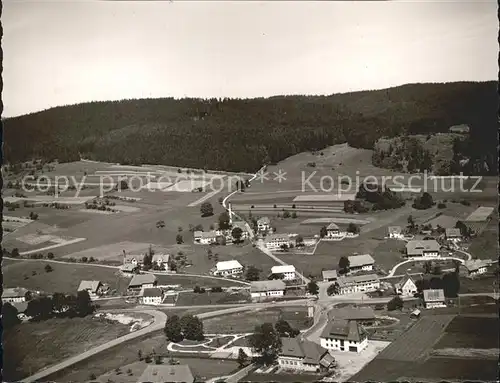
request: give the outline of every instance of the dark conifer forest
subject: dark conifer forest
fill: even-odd
[[[496,172],[497,144],[497,82],[462,82],[443,84],[411,84],[383,90],[357,92],[324,96],[281,96],[252,99],[146,99],[88,103],[54,108],[40,112],[4,120],[4,154],[6,162],[13,163],[39,158],[48,161],[55,159],[65,162],[83,158],[127,164],[154,163],[189,167],[236,171],[255,171],[264,163],[275,163],[299,152],[318,150],[330,145],[345,142],[354,147],[371,149],[378,138],[409,134],[425,134],[448,131],[451,125],[467,124],[471,127],[469,153],[474,161],[487,161],[492,172]]]

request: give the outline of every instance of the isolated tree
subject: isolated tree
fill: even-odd
[[[138,357],[139,361],[142,361],[143,359],[143,355],[141,350],[139,349],[137,352]]]
[[[298,216],[296,212],[294,210],[291,214],[291,218],[294,219],[296,219]]]
[[[393,298],[388,302],[387,307],[388,311],[400,310],[403,308],[404,304],[404,303],[401,297],[397,296],[396,296]]]
[[[57,292],[53,294],[52,299],[52,306],[54,311],[58,312],[62,312],[64,308],[68,306],[68,300],[65,294]]]
[[[355,234],[358,234],[360,230],[358,226],[357,225],[353,223],[349,223],[348,227],[347,228],[347,232]]]
[[[211,203],[209,202],[203,202],[200,208],[202,218],[203,217],[212,216],[213,214],[213,207]]]
[[[183,236],[181,234],[177,234],[176,237],[176,243],[178,244],[182,244],[183,242]]]
[[[75,306],[75,310],[78,316],[83,317],[84,317],[91,314],[95,311],[95,307],[93,305],[89,294],[88,291],[84,290],[82,291],[78,291],[76,297]]]
[[[129,187],[128,182],[125,180],[121,180],[120,183],[120,190],[127,190]]]
[[[302,236],[300,235],[299,234],[296,238],[295,243],[296,243],[296,247],[299,247],[304,245],[304,240]]]
[[[50,251],[47,255],[48,260],[49,259],[53,259],[54,258],[54,254],[51,252]]]
[[[144,254],[143,261],[143,269],[145,270],[149,270],[152,268],[153,264],[152,265],[153,256],[152,251],[147,252],[149,253]]]
[[[223,201],[223,197],[219,197],[218,200],[219,204],[221,204],[222,206]]]
[[[44,270],[48,273],[52,272],[53,270],[52,266],[51,266],[48,264],[46,264],[44,268]]]
[[[280,336],[271,323],[264,323],[264,324],[256,326],[253,334],[249,338],[249,343],[254,352],[261,355],[260,360],[267,365],[271,364],[275,361],[281,350],[282,345]]]
[[[412,215],[410,215],[407,220],[408,224],[409,229],[410,228],[414,228],[415,224],[414,220]]]
[[[348,258],[344,256],[342,256],[339,260],[339,272],[343,274],[347,273],[349,270],[350,263]]]
[[[243,232],[241,228],[237,227],[236,227],[232,230],[231,234],[235,243],[239,243],[241,240],[241,239]]]
[[[442,285],[444,292],[445,296],[449,298],[453,298],[457,297],[460,290],[460,280],[458,271],[457,270],[451,273],[446,273],[442,278]]]
[[[300,331],[291,327],[291,326],[288,322],[283,319],[279,319],[275,324],[275,329],[278,333],[280,337],[286,337],[293,338],[300,334]]]
[[[283,217],[284,219],[289,218],[290,218],[291,215],[290,214],[286,209],[283,213]]]
[[[14,326],[20,323],[21,322],[19,318],[18,317],[18,310],[13,305],[8,302],[7,302],[2,305],[2,324],[4,328],[9,328]]]
[[[430,261],[426,261],[426,263],[425,261],[423,265],[424,271],[424,273],[429,274],[431,273],[432,267],[432,263]]]
[[[320,237],[323,238],[327,235],[327,230],[326,226],[322,226],[324,227],[321,227],[320,232]]]
[[[260,274],[260,270],[254,266],[249,266],[246,271],[245,278],[246,280],[251,281],[258,281],[259,279]]]
[[[182,329],[180,319],[177,315],[171,315],[173,316],[169,316],[165,324],[164,331],[165,334],[167,339],[172,342],[179,342],[183,340]]]
[[[329,296],[334,295],[338,295],[339,293],[339,284],[336,282],[335,282],[330,285],[329,285],[327,289],[327,293]]]
[[[246,354],[242,348],[239,348],[238,353],[237,362],[240,369],[244,367],[246,365],[248,358],[247,354]]]
[[[230,227],[230,221],[228,212],[223,212],[219,215],[218,220],[218,225],[220,230],[228,230]]]
[[[12,257],[16,258],[20,256],[18,248],[13,248],[12,252],[11,253],[11,257]]]
[[[314,295],[318,295],[319,291],[319,289],[318,284],[314,281],[310,281],[307,285],[306,289],[309,294]]]
[[[432,274],[435,275],[440,275],[442,271],[441,268],[442,267],[438,264],[434,265],[434,266],[432,270]]]
[[[203,326],[203,322],[196,316],[190,315],[186,315],[181,319],[182,331],[185,338],[189,340],[195,340],[199,341],[204,339]]]

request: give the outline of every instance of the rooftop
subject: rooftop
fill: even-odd
[[[424,251],[431,252],[440,251],[441,246],[439,244],[436,240],[410,240],[406,245],[406,249],[408,254],[417,254],[421,255]]]
[[[129,287],[134,286],[141,286],[145,284],[152,284],[156,283],[156,279],[155,275],[147,273],[147,274],[135,274],[129,284]]]
[[[279,355],[282,356],[292,357],[304,359],[304,363],[311,364],[319,364],[324,355],[328,352],[317,344],[309,341],[302,341],[298,338],[281,338],[282,346],[281,351]]]
[[[210,231],[206,232],[200,231],[194,231],[194,238],[213,238],[217,237],[217,235],[215,231]]]
[[[282,265],[280,266],[273,266],[271,269],[271,273],[274,274],[278,274],[295,272],[295,266],[291,265]]]
[[[251,282],[250,292],[258,292],[277,291],[281,291],[285,290],[286,286],[286,284],[281,280],[264,280],[262,281],[257,281]]]
[[[388,232],[391,234],[401,234],[402,230],[401,226],[389,226],[388,228]]]
[[[337,270],[324,270],[323,269],[322,274],[323,279],[338,279]]]
[[[465,221],[472,222],[479,222],[487,220],[489,216],[493,213],[494,209],[494,207],[490,207],[482,206],[478,208],[468,216],[465,220]]]
[[[152,258],[152,262],[157,262],[162,261],[160,262],[166,263],[169,261],[170,257],[170,255],[169,254],[157,253],[159,254],[154,254]]]
[[[375,319],[375,314],[374,310],[370,307],[342,307],[344,308],[335,309],[331,310],[328,315],[330,319],[336,318],[339,319],[343,319],[352,321],[373,320]]]
[[[441,302],[445,301],[444,290],[442,289],[430,289],[428,290],[424,290],[423,293],[424,301],[427,302]]]
[[[375,262],[373,258],[370,254],[364,254],[362,255],[353,255],[348,257],[349,263],[349,267],[361,267],[367,265],[373,265]]]
[[[100,287],[101,283],[100,281],[92,281],[82,280],[80,283],[80,284],[77,291],[88,290],[94,293],[97,292],[98,288]]]
[[[282,234],[269,234],[271,235],[267,235],[265,239],[266,242],[277,241],[289,241],[289,239],[288,235]]]
[[[327,323],[321,335],[321,338],[326,338],[341,339],[358,342],[362,341],[367,336],[366,333],[361,326],[360,327],[356,321],[350,321],[343,319],[333,319]]]
[[[379,277],[375,274],[370,274],[366,275],[344,276],[340,278],[339,277],[338,282],[340,287],[353,284],[367,282],[374,281],[378,281]]]
[[[480,260],[479,259],[475,260],[465,261],[464,266],[469,272],[475,271],[481,268],[489,266],[490,262],[485,260]]]
[[[245,222],[241,221],[237,221],[232,223],[232,229],[239,227],[243,232],[247,231],[247,227]]]
[[[267,217],[262,217],[256,221],[258,222],[256,223],[264,225],[269,225],[270,223],[270,219]]]
[[[231,260],[229,261],[225,261],[217,262],[216,267],[217,271],[222,271],[231,270],[239,268],[243,268],[243,266],[236,260]]]
[[[5,288],[3,291],[2,298],[10,298],[25,297],[26,293],[28,293],[28,290],[22,287],[17,287],[13,288]]]
[[[459,237],[461,236],[460,229],[456,228],[447,228],[446,230],[445,228],[445,233],[446,237]]]
[[[395,284],[396,289],[397,288],[402,288],[410,279],[415,285],[415,282],[411,276],[407,274],[399,281],[399,282]]]
[[[194,383],[194,377],[188,365],[148,365],[140,377],[137,382],[140,383]]]
[[[145,297],[162,297],[163,294],[162,289],[158,288],[145,288],[142,293],[142,296]]]
[[[327,226],[327,230],[339,230],[339,226],[336,224],[332,222],[333,223],[331,223]]]

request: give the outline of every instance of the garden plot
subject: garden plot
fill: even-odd
[[[128,254],[139,254],[147,252],[150,246],[150,243],[144,243],[124,241],[120,242],[96,247],[73,253],[64,256],[63,258],[78,258],[85,257],[89,258],[92,257],[98,260],[114,260],[123,261],[123,250]],[[157,250],[155,246],[152,247]]]

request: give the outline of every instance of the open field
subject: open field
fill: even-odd
[[[238,293],[230,294],[223,292],[222,293],[208,292],[200,294],[196,293],[189,293],[180,293],[177,300],[176,305],[181,306],[189,306],[217,304],[240,303],[250,302],[250,297],[248,293]]]
[[[471,244],[468,251],[472,254],[480,259],[496,259],[499,257],[498,246],[498,217],[493,217],[490,221],[486,226],[483,232],[478,236],[472,239]]]
[[[115,290],[119,292],[124,292],[128,285],[129,279],[121,276],[118,269],[100,267],[100,266],[84,264],[64,264],[50,263],[51,266],[54,271],[47,273],[43,268],[50,262],[45,262],[42,260],[35,261],[16,261],[3,265],[4,287],[23,287],[30,290],[43,291],[50,293],[59,292],[76,294],[79,285],[81,280],[100,280],[101,282],[109,284],[111,290]]]
[[[122,264],[123,260],[123,253],[124,249],[128,254],[143,254],[148,251],[150,244],[148,243],[135,243],[128,241],[124,241],[122,242],[90,248],[85,250],[68,254],[61,258],[74,258],[79,259],[83,257],[92,258],[99,260],[116,261]]]
[[[434,349],[459,348],[486,349],[499,349],[499,321],[498,317],[484,317],[462,316],[457,316],[447,326],[443,335],[434,347]]]
[[[5,363],[3,372],[4,378],[10,381],[18,381],[22,378],[36,372],[44,367],[54,364],[64,359],[129,333],[129,326],[120,324],[117,322],[109,323],[105,321],[89,317],[85,318],[76,318],[52,319],[40,322],[30,322],[21,324],[4,332],[3,342]]]
[[[281,317],[287,321],[292,327],[300,330],[308,328],[312,323],[312,319],[307,317],[307,308],[300,306],[294,307],[287,307],[259,310],[254,310],[249,312],[234,314],[203,320],[205,333],[215,333],[219,334],[228,333],[246,333],[254,331],[255,326],[268,322],[275,323]]]

